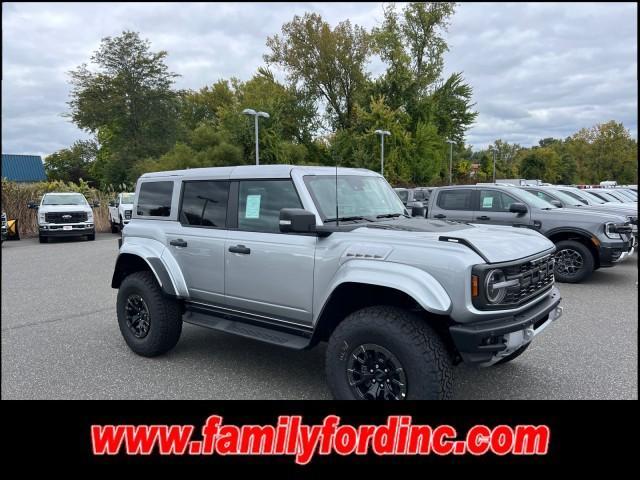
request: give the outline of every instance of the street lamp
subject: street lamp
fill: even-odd
[[[385,176],[384,175],[384,138],[385,136],[389,136],[392,134],[388,131],[384,130],[377,130],[373,133],[380,135],[381,139],[381,175]]]
[[[254,116],[255,122],[255,133],[256,155],[256,165],[259,165],[259,146],[258,125],[258,117],[268,118],[270,117],[268,113],[264,112],[257,112],[252,109],[245,109],[242,113],[246,115],[250,115]]]
[[[495,148],[493,151],[492,149],[493,155],[493,183],[496,183],[496,153]]]
[[[455,142],[456,141],[450,140],[446,140],[447,143],[450,144],[450,159],[449,178],[449,185],[452,185],[452,147]]]

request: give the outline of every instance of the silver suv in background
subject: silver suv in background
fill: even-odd
[[[526,350],[534,338],[561,315],[560,295],[554,284],[554,244],[534,230],[495,226],[481,226],[411,217],[390,185],[378,173],[356,169],[278,165],[207,168],[144,174],[137,182],[133,218],[123,232],[111,285],[118,290],[116,310],[119,328],[130,349],[148,358],[171,350],[181,337],[182,321],[292,349],[307,349],[320,342],[328,342],[325,364],[328,382],[335,399],[439,399],[451,397],[453,365],[463,362],[486,366],[512,361]]]
[[[590,276],[595,269],[612,266],[633,253],[632,227],[625,216],[610,213],[560,208],[518,187],[497,185],[478,185],[474,186],[459,186],[439,187],[431,194],[427,217],[434,219],[443,219],[488,225],[501,225],[531,229],[541,233],[551,240],[556,246],[555,261],[555,276],[559,281],[573,283],[581,282]]]
[[[37,209],[37,219],[39,231],[39,243],[47,243],[50,237],[72,237],[85,236],[89,240],[95,240],[95,227],[92,207],[98,207],[99,203],[94,201],[91,206],[82,193],[52,192],[43,195],[40,203],[30,202],[28,208]]]

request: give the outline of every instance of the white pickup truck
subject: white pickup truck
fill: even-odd
[[[112,233],[117,233],[123,229],[126,224],[130,221],[132,214],[134,197],[135,193],[119,193],[115,200],[109,202],[109,219]]]

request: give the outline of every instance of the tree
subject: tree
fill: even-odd
[[[177,97],[172,88],[173,80],[177,75],[170,72],[164,62],[167,52],[152,52],[148,41],[142,40],[137,32],[125,31],[119,37],[105,37],[90,60],[97,67],[94,72],[85,64],[70,72],[72,88],[69,104],[71,111],[69,115],[77,126],[96,135],[101,149],[105,147],[109,155],[99,155],[97,161],[104,164],[97,169],[102,176],[102,183],[121,183],[127,179],[127,171],[136,160],[152,155],[161,155],[175,143],[177,110]]]
[[[276,35],[267,39],[267,47],[272,51],[264,56],[266,63],[278,65],[286,70],[290,81],[306,91],[314,100],[326,102],[329,121],[332,128],[347,129],[351,127],[356,104],[358,97],[364,90],[367,80],[367,75],[364,68],[371,52],[368,32],[347,20],[339,23],[334,29],[318,14],[306,13],[301,17],[296,15],[291,22],[285,23],[282,28],[282,36]]]
[[[547,147],[534,147],[523,156],[520,166],[520,173],[521,177],[531,179],[540,179],[546,182],[553,183],[557,183],[559,176],[559,166],[560,158],[556,152],[551,148]]]
[[[45,158],[44,167],[49,180],[58,180],[77,183],[81,180],[92,182],[95,180],[91,172],[93,166],[96,158],[98,147],[95,141],[78,140],[70,148],[61,150],[50,155]]]

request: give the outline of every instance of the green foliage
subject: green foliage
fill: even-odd
[[[167,52],[152,52],[148,41],[142,40],[136,32],[125,31],[119,37],[105,37],[90,60],[97,68],[93,72],[85,63],[70,73],[72,86],[69,116],[78,127],[96,135],[101,149],[106,149],[106,155],[97,155],[95,172],[103,185],[131,180],[128,169],[137,159],[164,153],[175,143],[178,97],[171,87],[175,76],[164,63]]]
[[[98,148],[96,142],[90,140],[86,141],[81,140],[75,142],[70,148],[61,150],[50,155],[45,158],[44,166],[47,176],[50,180],[60,180],[68,182],[78,182],[83,179],[93,183],[95,179],[92,173],[93,166],[96,160]]]

